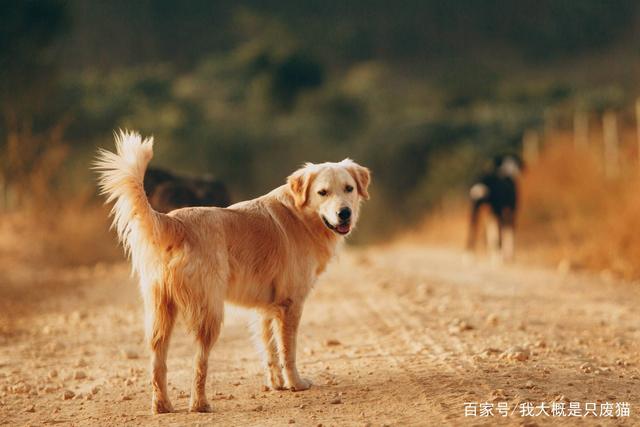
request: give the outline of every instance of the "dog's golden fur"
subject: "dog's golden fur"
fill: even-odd
[[[205,386],[209,352],[219,334],[223,316],[224,301],[255,309],[259,316],[258,341],[262,348],[267,386],[277,389],[306,390],[311,382],[300,377],[296,367],[296,337],[303,304],[318,275],[323,272],[343,237],[357,221],[361,199],[368,199],[369,170],[347,159],[338,163],[308,164],[290,176],[286,184],[261,197],[225,208],[182,208],[163,215],[150,207],[143,188],[144,172],[153,154],[151,138],[143,140],[136,132],[120,132],[116,137],[116,153],[100,150],[95,166],[100,173],[100,187],[113,205],[114,226],[140,280],[140,287],[144,302],[146,334],[152,353],[152,411],[156,413],[173,411],[167,392],[166,363],[169,340],[176,317],[180,312],[197,342],[190,406],[191,411],[210,411],[205,394]],[[352,211],[350,222],[341,222],[337,212],[345,207]]]

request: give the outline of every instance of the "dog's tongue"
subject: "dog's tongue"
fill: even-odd
[[[345,233],[349,232],[350,228],[350,225],[348,224],[340,224],[335,227],[337,231],[338,231],[341,233]]]

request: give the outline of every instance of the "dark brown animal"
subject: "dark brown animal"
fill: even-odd
[[[205,206],[226,207],[230,205],[230,197],[226,186],[223,182],[209,178],[191,177],[180,176],[159,168],[149,168],[146,172],[144,178],[144,189],[152,207],[159,212],[166,213],[179,208],[198,206]]]

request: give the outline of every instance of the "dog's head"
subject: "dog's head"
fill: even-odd
[[[369,199],[368,188],[370,181],[370,173],[368,169],[361,166],[349,159],[340,162],[316,164],[308,163],[288,177],[288,185],[294,199],[296,208],[317,214],[327,228],[339,235],[347,235],[356,224],[359,213],[360,201]]]
[[[502,154],[494,157],[493,162],[493,168],[496,173],[500,176],[505,177],[509,177],[513,179],[518,178],[524,169],[524,164],[522,160],[519,156],[512,154]]]

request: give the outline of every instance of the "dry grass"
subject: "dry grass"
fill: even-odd
[[[70,121],[68,117],[41,133],[33,133],[30,120],[9,120],[9,128],[6,135],[7,144],[0,149],[0,160],[2,164],[0,179],[0,268],[13,268],[21,266],[34,271],[41,267],[80,266],[94,265],[100,262],[108,262],[122,259],[121,251],[117,248],[115,236],[109,231],[108,208],[95,198],[96,187],[92,184],[70,183],[74,175],[68,170],[71,164],[69,160],[70,147],[63,137],[64,132]]]
[[[521,181],[521,209],[518,221],[518,257],[522,260],[573,268],[608,272],[624,278],[640,278],[640,171],[631,131],[623,135],[623,148],[620,154],[620,176],[614,179],[605,179],[598,134],[593,136],[591,147],[581,150],[574,149],[571,134],[556,134],[547,139],[545,147],[536,163],[530,164]],[[443,209],[429,215],[416,233],[415,231],[402,239],[463,247],[467,233],[468,209],[467,202],[462,202],[464,195],[460,195],[459,203],[450,203]]]
[[[438,246],[461,248],[465,247],[467,237],[469,217],[468,204],[461,195],[443,204],[429,213],[418,227],[414,230],[409,230],[399,235],[398,240],[402,242],[413,243],[422,243],[426,242]]]
[[[617,179],[605,179],[599,134],[592,135],[592,146],[579,151],[573,147],[571,134],[556,134],[548,138],[538,161],[529,165],[521,183],[522,196],[518,235],[518,257],[522,260],[608,272],[627,278],[640,278],[640,193],[640,165],[637,160],[634,132],[623,132],[623,147],[629,147],[621,151],[620,174]],[[109,230],[108,209],[92,196],[94,190],[88,189],[84,196],[63,197],[49,193],[49,197],[32,197],[46,202],[28,204],[18,211],[0,214],[0,258],[5,266],[20,264],[33,268],[40,266],[76,266],[123,260],[121,251],[117,246],[115,237]],[[468,226],[468,205],[462,192],[426,217],[422,225],[401,237],[403,241],[423,242],[464,248]],[[44,185],[33,186],[32,195],[47,193]],[[57,200],[47,202],[52,195]]]
[[[562,262],[575,268],[584,268],[598,270],[608,270],[627,278],[640,277],[640,197],[637,189],[640,182],[640,176],[634,153],[624,149],[621,154],[620,177],[606,180],[599,147],[582,150],[575,150],[566,136],[559,135],[548,144],[539,161],[530,167],[522,182],[522,210],[520,219],[521,243],[530,256],[552,262]]]
[[[109,231],[108,209],[98,203],[80,197],[79,199],[65,202],[59,207],[38,210],[32,209],[0,215],[0,258],[5,266],[27,266],[31,269],[45,267],[93,265],[100,262],[110,262],[122,260],[122,251],[117,247],[115,235]]]

